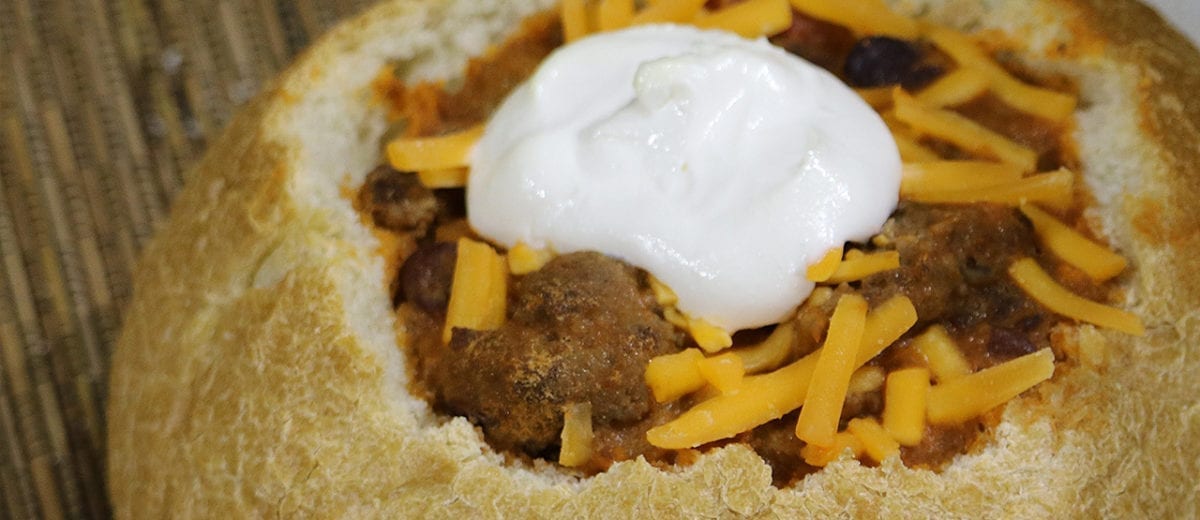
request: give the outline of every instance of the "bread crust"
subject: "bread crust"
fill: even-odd
[[[772,488],[770,469],[749,449],[737,446],[713,450],[691,466],[664,471],[637,460],[619,463],[604,474],[582,480],[545,465],[506,464],[465,420],[440,418],[408,393],[399,331],[382,287],[383,269],[374,241],[338,188],[358,183],[377,159],[383,112],[370,103],[369,80],[386,60],[403,60],[414,78],[448,74],[547,2],[450,2],[403,0],[382,5],[330,32],[239,114],[205,156],[175,203],[171,218],[145,252],[136,276],[135,292],[113,360],[108,412],[109,484],[116,517],[417,516],[688,517],[705,516],[1060,517],[1070,511],[1076,516],[1196,517],[1200,480],[1200,416],[1200,320],[1200,277],[1194,263],[1200,249],[1200,117],[1200,54],[1144,5],[1115,0],[1048,0],[1042,3],[941,0],[899,2],[897,7],[962,27],[1006,31],[1014,42],[1031,42],[1032,65],[1077,77],[1083,103],[1077,136],[1085,175],[1099,203],[1089,216],[1131,260],[1132,269],[1120,279],[1128,304],[1147,323],[1148,334],[1138,339],[1081,326],[1079,334],[1105,338],[1109,361],[1107,370],[1069,369],[1006,409],[985,449],[959,457],[941,473],[906,468],[895,460],[875,469],[844,458],[787,490]]]

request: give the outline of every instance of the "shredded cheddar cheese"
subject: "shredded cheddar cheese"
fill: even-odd
[[[653,276],[649,276],[649,283],[655,299],[658,304],[666,306],[675,305],[678,301],[678,297],[669,287]]]
[[[719,355],[702,359],[697,362],[697,368],[704,380],[723,393],[731,392],[740,386],[745,372],[741,358],[731,351]]]
[[[840,298],[831,318],[826,341],[820,352],[796,427],[796,436],[807,443],[825,447],[832,447],[847,392],[850,378],[855,368],[856,353],[861,342],[868,305],[865,299],[855,294],[847,294]]]
[[[1073,113],[1077,102],[1074,96],[1028,85],[1015,78],[996,62],[968,36],[953,30],[941,27],[928,27],[925,34],[934,44],[948,55],[961,67],[973,69],[985,76],[993,93],[1008,105],[1026,113],[1056,122],[1060,122]]]
[[[1112,278],[1124,270],[1127,264],[1124,258],[1105,247],[1092,241],[1044,211],[1030,204],[1022,204],[1019,209],[1032,222],[1035,232],[1047,248],[1065,262],[1080,269],[1097,282]]]
[[[847,396],[851,396],[874,392],[883,387],[886,375],[882,367],[870,365],[866,365],[858,369],[851,375],[847,391]]]
[[[860,280],[874,274],[898,268],[901,264],[898,251],[884,251],[868,254],[864,254],[856,250],[851,250],[837,266],[833,274],[823,281],[824,283],[835,284]]]
[[[945,191],[984,188],[1018,180],[1022,177],[1022,171],[1008,164],[979,161],[931,161],[927,162],[910,162],[902,165],[901,196],[928,191]]]
[[[702,9],[706,0],[658,0],[646,6],[632,18],[630,25],[635,25],[659,23],[685,23],[695,19]]]
[[[600,31],[610,31],[620,29],[629,25],[633,18],[635,6],[633,0],[602,0],[597,9],[598,26]]]
[[[785,361],[790,351],[795,335],[795,327],[793,321],[786,321],[777,326],[767,338],[757,345],[737,348],[731,351],[741,358],[744,371],[750,374],[757,373],[776,368]]]
[[[862,455],[864,451],[863,443],[855,436],[847,431],[837,433],[832,447],[824,447],[808,444],[802,447],[800,452],[801,456],[807,464],[817,467],[823,467],[834,461],[846,450],[850,450],[852,456],[856,458]]]
[[[463,328],[475,330],[494,330],[503,324],[506,310],[508,270],[505,259],[487,244],[464,238],[457,241],[457,254],[443,334],[443,342],[449,342],[454,328]]]
[[[560,437],[560,446],[559,463],[566,467],[575,467],[584,464],[591,458],[593,450],[592,446],[594,437],[592,425],[592,407],[590,403],[570,403],[564,407],[564,425]]]
[[[972,68],[959,68],[946,74],[918,92],[913,96],[921,103],[930,107],[942,107],[959,105],[972,100],[986,93],[989,85],[988,78],[982,73]]]
[[[847,431],[855,436],[862,444],[864,453],[877,462],[882,462],[888,458],[899,454],[900,446],[874,418],[856,418],[850,420],[847,425]]]
[[[515,246],[508,251],[507,258],[510,272],[515,275],[524,275],[539,270],[554,257],[554,253],[546,249],[535,249],[522,242],[518,242]]]
[[[948,110],[927,106],[898,88],[893,91],[895,117],[917,131],[951,143],[968,152],[999,160],[1017,167],[1023,172],[1031,172],[1036,168],[1037,158],[1036,152],[957,113]]]
[[[587,35],[590,31],[590,26],[588,12],[588,0],[562,0],[560,7],[560,12],[561,22],[563,29],[564,40],[568,43],[575,41]]]
[[[468,169],[464,167],[452,168],[428,170],[424,170],[417,172],[419,182],[424,186],[431,189],[454,188],[463,188],[466,184],[468,173]]]
[[[926,361],[927,365],[935,378],[940,382],[947,382],[967,375],[971,373],[970,365],[944,327],[940,325],[934,325],[913,340],[913,347]]]
[[[902,160],[906,162],[910,162],[931,161],[939,159],[937,153],[919,143],[918,140],[907,131],[900,132],[893,129],[893,137],[896,143],[898,151]]]
[[[700,347],[707,352],[712,353],[732,346],[732,337],[728,332],[721,328],[711,324],[702,319],[687,317],[687,329],[692,337]]]
[[[1074,173],[1064,168],[1057,171],[1039,174],[1014,180],[980,186],[976,185],[957,189],[939,189],[933,186],[911,186],[907,192],[902,192],[902,196],[908,200],[930,203],[965,203],[988,202],[1015,206],[1028,202],[1039,202],[1055,208],[1065,208],[1071,205],[1074,195]]]
[[[1013,263],[1009,269],[1010,276],[1030,297],[1052,311],[1077,320],[1139,336],[1144,334],[1144,327],[1140,319],[1132,313],[1085,299],[1071,292],[1057,283],[1032,258],[1023,258]]]
[[[757,38],[776,34],[790,27],[792,23],[792,11],[787,0],[750,0],[732,5],[706,15],[701,16],[695,20],[694,25],[703,29],[721,29],[735,33],[746,38]]]
[[[920,443],[925,427],[927,396],[930,386],[930,371],[922,366],[897,370],[887,375],[882,422],[884,429],[900,444],[906,446],[914,446]]]
[[[645,373],[645,379],[657,402],[668,402],[700,389],[706,383],[697,365],[704,357],[700,350],[694,348],[690,348],[676,353],[658,356],[651,359],[647,366]]]
[[[394,139],[387,144],[386,151],[390,165],[397,170],[404,171],[442,170],[468,166],[468,154],[483,132],[482,124],[460,132],[436,137],[425,137],[419,138],[403,137]]]
[[[888,86],[883,87],[863,88],[855,89],[856,93],[874,109],[881,111],[891,107],[892,103],[892,87]]]
[[[818,262],[809,266],[806,270],[806,278],[811,281],[816,282],[823,282],[829,279],[837,270],[842,261],[843,251],[843,247],[839,246],[829,250]]]
[[[844,26],[860,35],[884,35],[904,39],[915,39],[920,31],[918,23],[914,20],[894,13],[880,0],[791,0],[792,6],[797,10],[816,18]]]
[[[927,417],[931,424],[955,424],[969,420],[1009,401],[1021,393],[1050,378],[1054,371],[1054,357],[1051,350],[1047,348],[948,382],[939,383],[929,390],[927,405]]]
[[[745,377],[740,388],[733,392],[716,396],[700,403],[668,423],[652,428],[647,433],[647,439],[651,445],[668,449],[683,449],[730,437],[775,419],[800,407],[804,403],[820,349],[792,363],[770,373]],[[856,368],[865,364],[894,342],[916,322],[915,309],[906,297],[896,296],[871,310],[866,319],[854,366]]]

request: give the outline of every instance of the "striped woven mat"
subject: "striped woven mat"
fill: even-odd
[[[363,8],[367,0],[0,0],[0,518],[103,518],[110,515],[104,484],[104,414],[108,360],[131,292],[130,276],[140,248],[146,243],[207,143],[238,108],[315,36],[337,20]]]

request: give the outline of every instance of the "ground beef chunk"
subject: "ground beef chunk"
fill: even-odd
[[[642,376],[649,358],[679,350],[679,340],[673,327],[646,305],[636,271],[599,253],[575,253],[557,257],[541,269],[518,280],[510,292],[510,317],[499,330],[481,333],[456,330],[448,352],[432,369],[429,382],[441,405],[453,414],[464,415],[482,427],[494,447],[543,457],[557,448],[562,425],[562,406],[574,402],[591,402],[594,426],[598,429],[637,422],[649,416],[655,404]],[[624,458],[636,457],[643,446],[622,447]]]
[[[414,174],[406,172],[399,172],[386,165],[381,165],[369,174],[363,187],[359,192],[359,204],[372,218],[376,226],[396,232],[411,232],[422,236],[436,217],[439,204],[432,191],[422,185]]]
[[[862,283],[862,292],[875,305],[896,294],[904,294],[913,301],[919,320],[914,330],[919,331],[929,324],[939,323],[947,327],[976,369],[1032,352],[1045,345],[1049,327],[1054,321],[1015,284],[1007,274],[1007,268],[1020,256],[1038,256],[1037,243],[1030,224],[1013,208],[986,204],[962,205],[933,205],[902,203],[883,231],[900,253],[901,268],[867,277]]]
[[[1037,256],[1036,243],[1031,227],[1014,208],[986,204],[964,205],[933,205],[902,203],[885,227],[884,233],[900,253],[901,268],[869,276],[862,283],[862,292],[875,305],[898,293],[906,295],[913,301],[920,323],[943,322],[964,326],[983,320],[1002,320],[1010,317],[1027,304],[1027,296],[1008,278],[1007,269],[1018,256]]]

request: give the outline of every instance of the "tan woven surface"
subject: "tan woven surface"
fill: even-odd
[[[150,237],[210,136],[219,131],[234,111],[298,51],[332,22],[364,7],[371,0],[0,0],[0,518],[81,518],[110,516],[104,489],[104,411],[108,360],[131,290],[129,280],[139,249]]]

